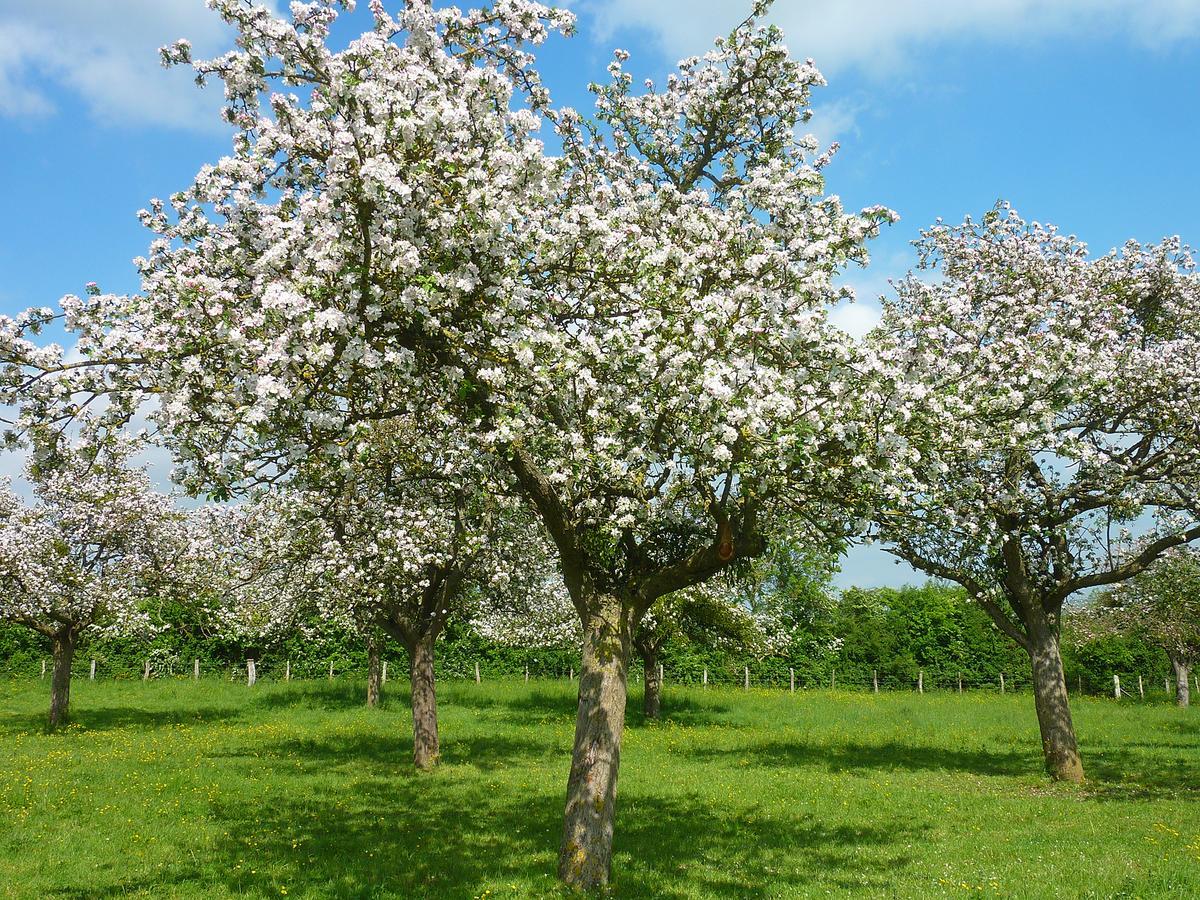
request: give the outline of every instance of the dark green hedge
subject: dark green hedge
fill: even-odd
[[[1028,687],[1028,659],[960,589],[933,583],[904,589],[851,590],[816,606],[807,595],[783,615],[791,652],[757,655],[716,647],[682,636],[666,645],[661,656],[668,683],[700,683],[707,668],[710,684],[741,684],[747,667],[753,685],[787,688],[793,668],[798,687],[830,686],[869,690],[876,676],[882,689],[914,689],[922,671],[925,689],[955,689],[961,676],[964,688],[997,690],[1002,671],[1009,689]],[[281,640],[258,646],[213,637],[180,606],[163,611],[164,630],[152,639],[85,638],[76,656],[75,671],[86,677],[91,658],[97,659],[99,677],[140,678],[148,656],[155,675],[188,676],[197,657],[205,674],[234,677],[243,672],[247,657],[256,659],[260,678],[281,679],[289,660],[293,678],[327,678],[331,661],[336,675],[366,676],[366,652],[361,640],[351,633],[316,620]],[[497,644],[456,623],[451,623],[437,648],[437,669],[442,677],[470,678],[477,663],[483,677],[520,676],[527,670],[533,678],[559,678],[580,667],[577,647],[515,648]],[[1170,669],[1164,653],[1132,638],[1105,638],[1073,649],[1067,641],[1063,654],[1070,688],[1088,693],[1111,694],[1113,673],[1120,675],[1126,691],[1135,690],[1137,676],[1142,674],[1148,687],[1159,692]],[[0,624],[0,675],[37,676],[49,655],[48,641],[24,627]],[[407,675],[407,654],[394,643],[384,650],[391,678]],[[640,661],[633,661],[633,678],[640,681]]]

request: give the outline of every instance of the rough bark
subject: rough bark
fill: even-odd
[[[1082,783],[1084,776],[1082,762],[1078,749],[1070,709],[1066,682],[1060,653],[1058,635],[1045,616],[1034,613],[1038,620],[1030,623],[1028,649],[1031,660],[1035,702],[1047,771],[1056,780]]]
[[[589,890],[607,884],[610,878],[620,749],[627,695],[627,669],[632,647],[632,606],[611,595],[589,599],[587,603],[575,738],[568,786],[558,873],[561,880],[578,889]]]
[[[414,762],[418,769],[431,770],[437,765],[440,754],[434,670],[434,645],[437,634],[427,633],[409,645],[411,698],[413,726]]]
[[[1184,660],[1172,657],[1171,662],[1176,678],[1176,706],[1187,708],[1190,702],[1190,688],[1189,683],[1190,667]]]
[[[51,690],[51,700],[48,723],[50,730],[55,730],[69,720],[69,704],[71,671],[77,636],[72,629],[67,628],[55,634],[53,640],[53,668]]]
[[[368,707],[377,707],[380,701],[382,684],[382,667],[379,643],[375,637],[368,637],[367,642],[368,664],[367,695],[366,702]]]
[[[643,711],[646,718],[658,719],[661,714],[661,681],[659,677],[658,658],[654,648],[643,648],[639,650],[642,659],[645,675],[643,702]]]

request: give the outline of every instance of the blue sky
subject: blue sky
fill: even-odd
[[[830,82],[814,99],[813,133],[842,147],[827,172],[829,188],[853,208],[882,202],[902,218],[875,245],[873,266],[848,278],[860,290],[860,304],[837,314],[846,327],[862,331],[875,317],[874,298],[913,263],[909,242],[939,216],[952,221],[987,209],[998,197],[1012,201],[1026,217],[1052,222],[1084,239],[1098,252],[1131,238],[1147,241],[1174,234],[1200,244],[1200,115],[1200,0],[777,0],[774,14],[796,56],[813,57]],[[229,137],[217,118],[218,88],[197,89],[185,72],[159,68],[156,47],[180,37],[191,38],[199,57],[229,48],[229,34],[199,0],[0,0],[0,314],[48,304],[92,281],[121,293],[138,289],[132,261],[149,243],[134,214],[150,200],[186,186],[200,165],[228,152]],[[676,58],[703,51],[750,9],[748,0],[577,0],[579,35],[544,47],[542,70],[559,103],[588,107],[587,82],[603,79],[613,46],[632,52],[631,72],[661,80]],[[839,584],[896,584],[920,578],[872,547],[848,556]]]

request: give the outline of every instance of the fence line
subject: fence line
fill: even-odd
[[[831,667],[826,671],[769,665],[756,670],[746,663],[733,667],[706,667],[679,670],[659,663],[661,684],[787,691],[822,689],[869,692],[910,691],[919,694],[940,691],[958,692],[983,691],[1002,693],[1029,691],[1032,676],[1024,671],[1006,671],[988,675],[965,675],[960,671],[919,668],[912,674],[898,674],[875,668],[847,672],[843,667]],[[367,676],[347,661],[294,666],[291,658],[246,659],[242,664],[211,669],[211,677],[246,681],[271,680],[280,681],[352,678],[363,679]],[[1176,689],[1173,679],[1164,678],[1162,694],[1143,673],[1113,672],[1109,686],[1097,685],[1078,673],[1070,686],[1075,695],[1107,696],[1120,700],[1144,701],[1175,697]],[[498,678],[524,678],[524,682],[553,680],[576,681],[578,671],[569,664],[560,671],[528,665],[515,673],[504,667],[499,672],[476,659],[462,672],[462,664],[453,667],[435,666],[439,680],[469,680],[477,683]],[[143,681],[164,677],[174,677],[179,660],[146,657],[139,673]],[[78,661],[89,680],[136,677],[126,670],[116,673],[106,672],[102,657]],[[630,667],[630,685],[642,683],[640,665]],[[193,659],[191,678],[201,679],[201,659]],[[41,660],[41,679],[49,674],[48,660]],[[1196,689],[1200,694],[1200,673],[1192,673]],[[1122,685],[1138,684],[1136,693]],[[84,677],[82,668],[72,673],[74,677]]]

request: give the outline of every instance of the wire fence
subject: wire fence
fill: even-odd
[[[814,671],[811,667],[784,667],[774,664],[754,666],[749,664],[674,668],[660,663],[658,675],[663,687],[677,686],[735,688],[792,692],[819,689],[878,693],[883,692],[988,692],[1000,694],[1028,692],[1032,687],[1030,672],[1020,670],[983,675],[977,673],[918,668],[914,674],[901,674],[882,668]],[[356,666],[340,666],[338,658],[316,664],[310,659],[297,661],[287,658],[246,659],[243,665],[211,666],[198,659],[186,661],[171,657],[149,655],[139,674],[144,681],[156,678],[217,678],[234,681],[308,681],[366,677]],[[1105,696],[1120,700],[1151,701],[1176,697],[1177,686],[1173,678],[1126,672],[1116,672],[1100,677],[1078,673],[1067,678],[1069,692],[1080,695]],[[467,665],[460,659],[448,666],[434,666],[439,680],[509,680],[523,677],[525,681],[576,680],[578,668],[563,664],[560,658],[539,663],[539,657],[531,657],[521,672],[506,664],[498,670],[483,659]],[[126,667],[107,673],[100,659],[77,660],[72,673],[73,678],[128,680],[133,677]],[[383,678],[408,680],[407,660],[383,660]],[[641,685],[645,677],[641,664],[630,667],[630,684]],[[39,678],[50,678],[52,661],[43,659]],[[1192,688],[1200,695],[1200,674],[1191,674]]]

